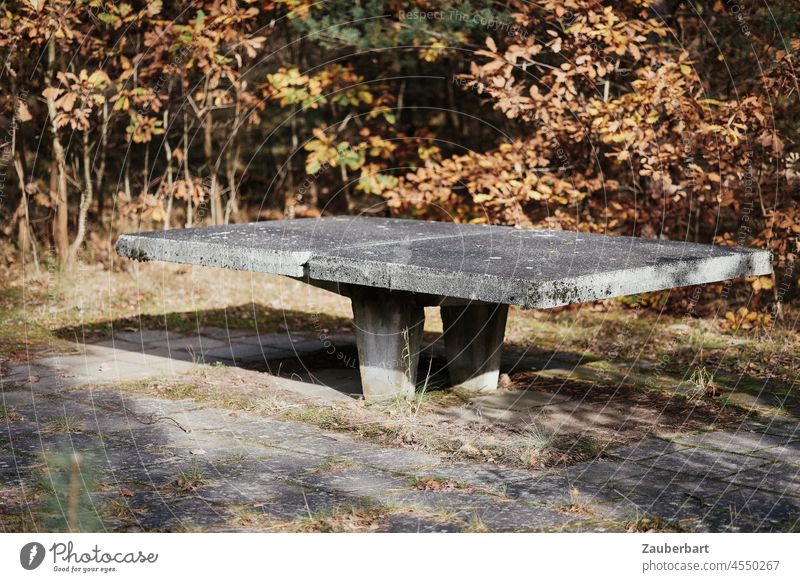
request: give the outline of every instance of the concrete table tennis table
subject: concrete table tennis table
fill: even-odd
[[[116,247],[118,254],[138,260],[154,260],[280,274],[350,297],[352,303],[363,395],[372,401],[414,394],[426,306],[441,307],[448,372],[452,385],[477,390],[492,390],[497,388],[502,345],[509,305],[542,308],[772,273],[769,251],[651,239],[560,231],[366,217],[325,217],[121,235]]]

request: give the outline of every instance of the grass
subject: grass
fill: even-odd
[[[31,486],[27,489],[29,494],[35,497],[39,497],[56,496],[56,491],[52,479],[49,474],[38,472]]]
[[[439,477],[414,477],[414,485],[417,490],[444,492],[460,490],[458,491],[470,492],[475,490],[470,485],[463,483],[451,478]]]
[[[308,511],[306,515],[301,515],[291,520],[281,520],[248,507],[234,508],[235,515],[227,525],[234,527],[269,532],[298,533],[349,533],[374,531],[380,527],[391,512],[390,508],[366,505],[364,506],[344,506],[325,511]]]
[[[306,532],[341,533],[374,531],[379,527],[388,510],[381,507],[374,507],[368,508],[351,506],[338,508],[331,510],[316,512],[310,512],[307,517],[301,517],[288,524],[288,530],[296,532]]]
[[[464,533],[487,533],[491,530],[485,524],[481,517],[474,513],[471,514],[466,526],[463,530]]]
[[[692,397],[719,396],[719,391],[714,382],[714,377],[702,364],[693,371],[689,381],[691,388],[689,395]]]
[[[256,399],[249,410],[257,414],[268,416],[274,414],[292,406],[286,399],[277,394],[271,394],[266,396]]]
[[[33,516],[27,513],[24,512],[20,513],[6,514],[0,513],[0,532],[5,533],[37,533],[41,532],[41,527]]]
[[[597,511],[591,504],[587,502],[578,488],[572,487],[570,490],[570,503],[558,508],[569,513],[573,513],[585,516],[593,516],[597,515]]]
[[[206,485],[208,481],[203,473],[198,467],[195,466],[185,471],[182,471],[173,478],[168,484],[166,488],[168,492],[176,496],[187,495],[196,491]]]
[[[643,516],[626,524],[626,531],[632,533],[685,533],[686,529],[678,522],[668,520],[660,516]]]
[[[597,457],[605,450],[605,446],[596,438],[590,435],[581,435],[577,437],[572,446],[573,449],[583,455],[587,455],[591,457]]]
[[[126,522],[135,521],[138,513],[142,513],[143,510],[134,510],[126,501],[119,499],[113,499],[104,504],[101,510],[101,514],[104,518],[122,521]]]
[[[23,416],[13,407],[8,406],[0,404],[0,420],[5,421],[13,422],[18,421],[23,419]]]
[[[56,434],[79,433],[83,431],[80,421],[71,415],[66,415],[49,421],[45,425],[45,431],[51,433]]]
[[[556,434],[553,430],[541,425],[532,422],[524,428],[522,442],[526,445],[525,448],[538,452],[542,452],[553,448],[556,443]]]
[[[524,465],[528,465],[533,466],[537,465],[542,456],[554,449],[557,443],[557,434],[551,429],[533,422],[531,422],[524,427],[521,435],[515,441],[512,447],[515,448],[520,461]]]

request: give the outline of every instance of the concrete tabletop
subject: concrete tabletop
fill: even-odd
[[[539,308],[772,273],[770,253],[764,250],[575,232],[364,217],[327,217],[128,234],[121,236],[116,246],[118,254],[140,260],[157,260],[271,273],[322,281],[354,284],[458,298]]]

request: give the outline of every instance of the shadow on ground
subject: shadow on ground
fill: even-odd
[[[358,357],[352,320],[328,315],[288,310],[278,310],[262,305],[246,304],[227,308],[190,312],[181,312],[116,319],[60,328],[54,331],[56,336],[79,345],[88,343],[148,356],[165,357],[178,361],[235,366],[250,370],[267,372],[274,375],[326,383],[346,394],[360,394],[358,375]],[[505,346],[501,371],[509,374],[534,370],[571,370],[597,359],[584,354]],[[443,343],[439,334],[426,332],[419,367],[420,383],[431,389],[441,389],[448,385]]]

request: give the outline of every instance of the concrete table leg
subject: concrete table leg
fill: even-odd
[[[410,397],[414,394],[424,321],[424,310],[413,294],[374,288],[359,290],[351,294],[363,394],[367,400],[383,400],[399,397]]]
[[[443,324],[446,353],[451,384],[473,390],[496,390],[498,383],[502,346],[509,305],[473,303],[466,306],[441,306],[441,313]]]

